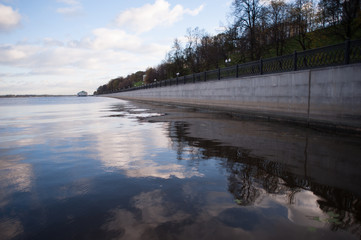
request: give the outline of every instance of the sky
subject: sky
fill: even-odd
[[[180,39],[185,45],[185,36],[188,28],[198,27],[213,35],[218,33],[222,26],[228,25],[227,16],[230,11],[231,0],[185,0],[181,1],[169,0],[153,0],[149,1],[139,0],[31,0],[0,0],[0,95],[13,94],[75,94],[83,89],[91,94],[101,85],[105,84],[111,79],[121,76],[126,76],[137,71],[158,65],[165,57],[172,45],[175,38]]]

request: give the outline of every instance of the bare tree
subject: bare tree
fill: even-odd
[[[315,11],[312,0],[296,0],[294,4],[291,5],[289,13],[290,13],[290,21],[291,31],[302,48],[304,50],[309,49],[311,46],[312,39],[308,33],[314,29],[315,25]]]
[[[186,36],[187,40],[186,47],[184,50],[184,56],[187,67],[190,72],[200,72],[200,60],[198,52],[199,45],[200,47],[201,40],[206,34],[204,29],[200,29],[197,27],[193,29],[189,28],[188,27]]]
[[[361,13],[360,4],[361,6],[360,0],[343,0],[342,7],[342,22],[341,22],[344,29],[344,33],[345,39],[351,39],[358,28],[359,29],[361,26]]]
[[[318,16],[318,21],[322,27],[330,27],[330,26],[334,27],[340,24],[342,19],[342,4],[340,0],[320,0],[318,4],[319,11]]]
[[[181,42],[177,39],[175,39],[173,43],[172,50],[168,53],[167,62],[170,63],[170,66],[168,70],[170,73],[170,75],[175,76],[175,74],[179,72],[181,75],[184,74],[184,59],[183,50],[181,44]]]
[[[262,7],[259,0],[234,0],[232,4],[233,12],[235,19],[234,27],[238,30],[240,35],[248,39],[250,56],[250,60],[254,60],[260,56],[256,56],[255,52],[259,47],[256,36],[257,32],[257,26],[260,20]]]
[[[270,25],[271,39],[271,43],[275,46],[276,50],[276,55],[278,56],[283,55],[285,44],[287,37],[287,28],[288,10],[288,6],[285,2],[284,0],[272,0],[268,8]]]

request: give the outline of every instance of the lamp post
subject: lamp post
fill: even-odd
[[[231,63],[231,59],[229,58],[230,59],[226,59],[225,62],[226,67],[229,66],[227,65]]]
[[[179,72],[177,72],[176,75],[177,75],[176,79],[176,83],[178,86],[178,80]]]

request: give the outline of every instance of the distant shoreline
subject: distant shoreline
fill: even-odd
[[[0,95],[0,98],[10,98],[27,97],[64,97],[77,96],[75,95],[50,95],[44,94],[40,95],[30,94],[20,95],[10,94],[8,95]]]

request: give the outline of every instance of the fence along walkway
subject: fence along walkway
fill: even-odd
[[[236,78],[240,77],[276,73],[293,71],[309,69],[349,64],[361,62],[361,39],[357,40],[351,41],[348,40],[344,43],[308,50],[301,52],[295,52],[292,54],[250,62],[243,64],[239,64],[223,68],[193,74],[160,81],[148,84],[142,86],[125,89],[121,89],[114,91],[108,91],[107,93],[123,92],[130,91],[183,84],[202,82],[213,80],[220,80],[230,78]]]

